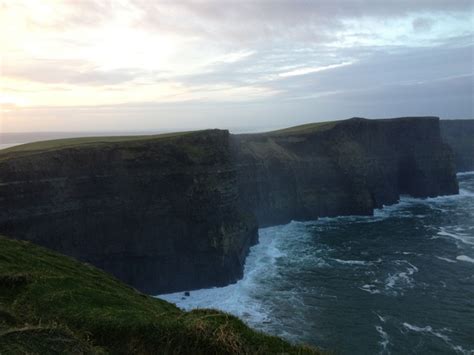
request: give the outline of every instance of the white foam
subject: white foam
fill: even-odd
[[[460,353],[466,355],[474,355],[474,350],[467,350],[462,347],[458,345],[454,345],[451,340],[448,336],[441,332],[451,332],[452,330],[448,328],[444,328],[440,330],[435,330],[430,326],[420,327],[404,322],[403,326],[410,331],[418,333],[424,333],[429,334],[438,338],[442,340],[452,348],[456,353]]]
[[[460,188],[459,191],[459,195],[465,197],[474,197],[474,193],[468,190]]]
[[[362,265],[366,266],[367,265],[371,265],[371,262],[369,262],[358,260],[343,260],[335,258],[333,258],[331,259],[337,262],[342,264],[355,265]]]
[[[474,263],[474,259],[468,256],[464,255],[460,255],[456,257],[457,260],[462,261],[473,263]]]
[[[474,175],[474,171],[468,171],[466,172],[461,172],[457,173],[457,176],[469,176]]]
[[[183,292],[159,295],[157,297],[176,304],[180,308],[187,310],[202,308],[211,308],[223,311],[237,316],[250,325],[265,330],[270,324],[274,324],[278,320],[270,318],[271,310],[269,305],[257,295],[263,284],[271,279],[279,279],[278,260],[287,257],[285,251],[287,246],[282,244],[286,239],[300,244],[302,239],[308,236],[307,227],[301,222],[292,222],[286,225],[259,229],[259,243],[251,248],[244,267],[244,277],[236,283],[228,286],[190,291],[190,295],[185,297]],[[287,300],[291,300],[291,304],[297,309],[305,309],[293,291],[283,292],[279,295]]]
[[[386,319],[379,314],[375,312],[374,312],[377,316],[381,322],[385,323],[386,321]]]
[[[395,290],[402,290],[406,288],[414,288],[414,281],[412,275],[419,271],[419,270],[416,266],[405,260],[396,260],[393,262],[397,265],[407,264],[408,266],[405,271],[400,272],[392,274],[389,274],[385,281],[385,290],[393,292],[396,294]]]
[[[456,260],[453,260],[448,258],[437,256],[435,256],[437,259],[445,261],[451,263],[456,263]]]
[[[362,286],[358,288],[361,290],[367,292],[371,294],[380,294],[381,292],[382,291],[378,290],[376,285],[369,284],[365,284]]]
[[[390,354],[390,353],[387,348],[388,344],[389,346],[390,340],[388,334],[383,330],[382,326],[375,326],[375,327],[381,338],[381,341],[379,341],[380,346],[381,344],[382,349],[380,353],[381,354]]]
[[[432,335],[441,339],[449,344],[450,342],[450,338],[446,335],[445,335],[438,331],[433,330],[432,326],[419,327],[405,322],[404,324],[403,322],[403,326],[407,329],[414,332],[424,333],[428,333]]]
[[[459,346],[452,345],[452,349],[457,353],[459,353],[465,355],[474,355],[474,349],[468,350],[464,349],[463,347],[458,345]]]
[[[437,234],[439,236],[449,237],[459,241],[465,244],[472,245],[474,245],[474,237],[461,233],[455,233],[446,231],[446,229],[442,227],[441,227]]]

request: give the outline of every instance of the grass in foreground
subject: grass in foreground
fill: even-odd
[[[318,354],[319,352],[308,347],[293,346],[279,338],[266,335],[252,330],[236,317],[213,310],[182,311],[170,303],[145,295],[126,285],[94,267],[29,243],[0,237],[0,354],[63,353],[125,353],[148,354],[164,353],[171,354]]]

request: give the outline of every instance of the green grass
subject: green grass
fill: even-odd
[[[307,134],[315,132],[327,130],[332,128],[336,126],[340,121],[328,121],[324,122],[321,122],[305,124],[287,128],[269,132],[263,134],[270,135],[275,135],[298,134]]]
[[[159,140],[167,138],[174,138],[200,131],[188,131],[186,132],[177,132],[154,135],[126,136],[114,136],[92,137],[85,137],[61,139],[42,141],[24,144],[19,145],[4,149],[0,151],[0,156],[11,153],[24,152],[45,151],[85,145],[89,146],[112,143],[134,142]]]
[[[317,350],[302,346],[293,346],[279,338],[266,335],[252,330],[236,317],[213,310],[198,310],[184,313],[172,304],[143,294],[117,280],[96,268],[29,243],[0,237],[0,354],[90,353],[181,354],[318,354]]]

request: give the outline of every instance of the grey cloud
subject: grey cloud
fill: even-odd
[[[417,17],[419,18],[414,19],[412,23],[413,30],[416,32],[423,32],[431,30],[435,22],[431,19],[422,17]]]
[[[324,103],[329,106],[344,103],[344,110],[350,109],[355,113],[370,117],[384,117],[406,115],[433,115],[448,118],[457,118],[474,117],[472,98],[474,94],[473,89],[473,74],[458,77],[407,84],[400,84],[386,85],[372,89],[350,91],[325,98]]]
[[[344,28],[343,20],[372,17],[385,19],[404,16],[408,14],[441,12],[445,13],[468,13],[473,11],[473,2],[469,0],[448,1],[438,0],[424,0],[420,1],[404,0],[396,1],[362,0],[356,1],[352,0],[274,1],[251,1],[247,2],[237,1],[200,1],[156,2],[145,0],[134,0],[133,5],[142,12],[142,17],[137,21],[137,25],[156,30],[178,32],[195,35],[199,34],[208,38],[232,41],[249,43],[264,40],[280,42],[285,39],[298,39],[310,42],[321,42],[326,41],[334,36],[334,32]]]
[[[338,92],[363,88],[375,88],[386,85],[411,83],[465,75],[473,72],[473,61],[474,45],[468,42],[462,37],[435,47],[423,48],[388,47],[365,47],[345,49],[315,48],[301,52],[293,50],[289,47],[257,52],[252,56],[241,61],[233,63],[223,63],[213,67],[211,71],[195,75],[185,76],[174,78],[186,85],[196,86],[208,84],[251,85],[263,86],[281,92],[280,98],[289,98],[308,97],[329,92]],[[303,75],[282,77],[278,75],[286,68],[318,67],[352,61],[351,65]]]

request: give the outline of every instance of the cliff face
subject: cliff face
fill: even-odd
[[[15,238],[28,240],[89,262],[113,274],[122,280],[146,292],[154,294],[228,284],[242,277],[244,261],[250,246],[257,242],[257,219],[259,227],[288,222],[293,219],[304,220],[327,216],[359,214],[370,215],[376,207],[397,202],[401,193],[421,197],[458,193],[451,149],[441,142],[438,118],[403,118],[390,120],[353,119],[331,123],[313,124],[262,134],[230,136],[227,131],[216,130],[151,137],[86,138],[38,143],[0,151],[0,233]]]
[[[423,197],[458,193],[451,151],[441,140],[438,118],[406,118],[386,120],[369,120],[356,118],[345,121],[308,125],[263,134],[241,135],[234,137],[234,150],[239,166],[239,183],[241,204],[254,211],[260,226],[286,223],[293,219],[314,219],[321,216],[352,215],[367,215],[373,213],[373,209],[396,202],[401,194],[409,194],[416,197]]]
[[[0,231],[15,238],[28,240],[89,262],[110,272],[122,280],[146,292],[155,293],[227,284],[241,278],[244,260],[250,245],[257,241],[257,227],[253,218],[237,207],[236,167],[231,164],[228,132],[215,130],[147,140],[84,144],[37,150],[6,153],[0,156]]]
[[[455,159],[457,171],[461,172],[474,170],[474,119],[467,119],[463,120],[440,120],[441,128],[441,132],[443,140],[450,145],[453,151]]]

